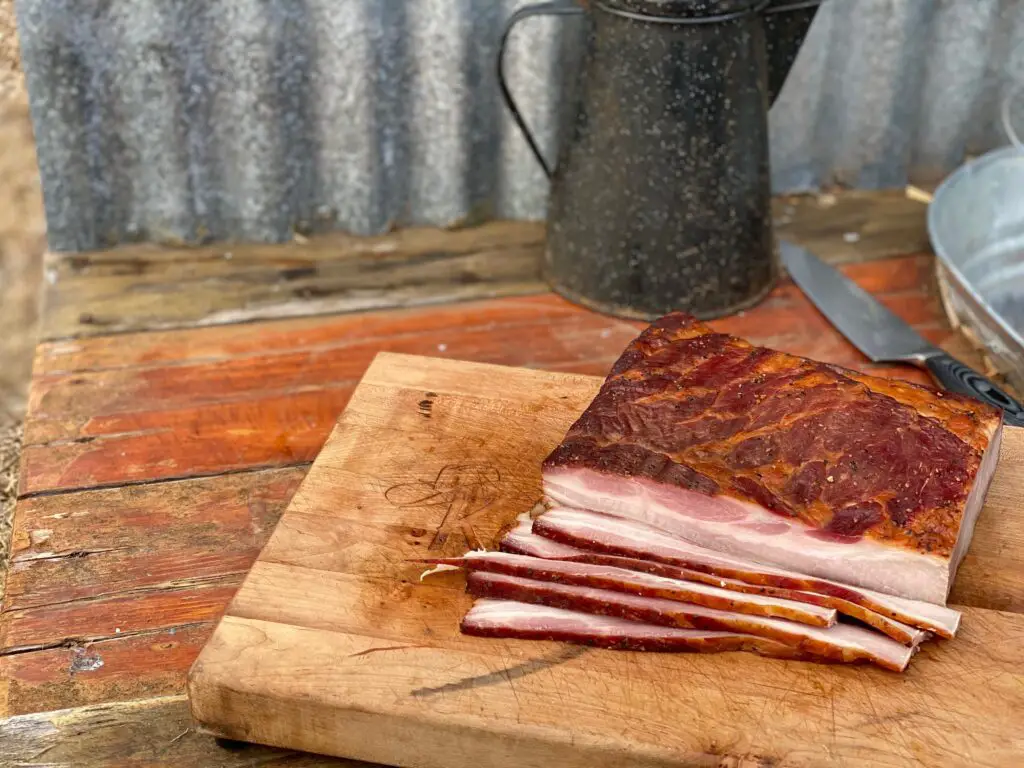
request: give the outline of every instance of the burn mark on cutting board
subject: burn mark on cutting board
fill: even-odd
[[[418,403],[418,411],[424,418],[430,418],[432,414],[432,409],[434,401],[437,397],[436,393],[427,391],[425,394],[425,398]]]
[[[411,692],[413,697],[422,697],[467,690],[498,684],[511,684],[516,680],[537,672],[549,669],[584,655],[589,649],[582,646],[572,646],[552,656],[523,663],[494,672],[470,677],[440,686],[415,689]]]
[[[396,484],[388,488],[384,494],[388,502],[400,509],[423,509],[441,513],[442,515],[428,549],[437,550],[442,548],[453,533],[461,534],[469,548],[481,548],[483,543],[473,528],[473,520],[498,500],[502,475],[498,468],[489,464],[452,463],[445,465],[434,475],[428,479]]]

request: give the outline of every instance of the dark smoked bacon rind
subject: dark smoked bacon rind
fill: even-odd
[[[944,603],[941,561],[950,562],[946,574],[950,580],[964,549],[960,526],[973,527],[973,517],[964,514],[987,449],[998,438],[1002,414],[985,404],[956,395],[877,378],[753,345],[740,339],[715,332],[683,313],[674,313],[652,324],[627,347],[591,404],[569,430],[564,440],[544,461],[545,483],[579,469],[593,476],[640,480],[650,487],[696,493],[709,498],[734,499],[771,512],[780,523],[796,522],[826,543],[852,543],[868,539],[907,552],[931,556],[941,565],[935,574],[924,573],[917,584],[909,577],[906,595]]]
[[[888,396],[905,406],[911,407],[923,416],[937,420],[947,429],[968,444],[983,451],[988,441],[991,424],[990,420],[978,417],[978,401],[952,394],[937,393],[920,385],[902,380],[881,378],[835,366],[827,366],[841,375],[862,383],[877,394]]]
[[[476,601],[461,623],[461,631],[466,634],[482,637],[567,642],[605,649],[657,652],[715,653],[745,651],[771,658],[794,660],[816,660],[813,656],[767,638],[733,632],[717,632],[659,626],[610,617],[506,600],[484,599]]]

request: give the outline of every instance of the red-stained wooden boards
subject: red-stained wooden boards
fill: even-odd
[[[7,715],[181,691],[186,670],[265,541],[302,477],[305,466],[139,486],[44,496],[22,500],[18,507],[7,586],[0,614],[0,711]]]
[[[243,575],[268,536],[305,471],[302,467],[182,481],[25,499],[18,509],[18,525],[12,544],[13,562],[3,604],[5,610],[22,610],[62,602],[99,599],[126,591],[151,587],[172,588],[187,582],[201,582],[227,575]]]
[[[115,336],[47,344],[39,349],[26,429],[21,488],[23,494],[213,474],[240,469],[286,465],[311,461],[371,357],[378,351],[425,354],[521,366],[601,374],[640,327],[583,310],[551,295],[467,303],[428,310],[397,311],[132,336]],[[838,334],[791,283],[783,283],[758,309],[713,323],[715,327],[769,346],[853,367],[874,368]],[[942,343],[950,333],[939,320],[936,299],[927,291],[930,259],[922,255],[849,266],[844,269],[932,340]],[[925,382],[923,373],[907,367],[882,370]]]
[[[790,766],[1018,766],[1024,750],[1018,713],[1024,710],[1024,614],[967,607],[960,635],[953,641],[928,643],[903,675],[872,668],[775,661],[744,654],[698,656],[597,651],[552,643],[479,639],[460,635],[457,624],[470,603],[459,572],[422,579],[422,555],[452,556],[481,545],[493,547],[499,531],[541,498],[539,464],[598,389],[597,378],[387,354],[377,357],[195,666],[188,685],[194,712],[202,725],[231,738],[394,764],[444,768],[475,767],[483,760],[509,766],[632,766],[782,764]],[[1024,605],[1024,430],[1008,428],[990,499],[979,521],[971,553],[957,580],[957,594],[975,606],[991,591],[985,575],[995,567],[1006,573],[1012,601]]]

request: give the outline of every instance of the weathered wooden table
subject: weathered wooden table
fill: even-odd
[[[409,231],[365,241],[336,236],[283,246],[216,246],[187,250],[135,246],[104,253],[66,257],[54,266],[29,402],[13,548],[0,626],[0,766],[136,766],[349,765],[353,763],[246,745],[222,745],[191,728],[184,688],[185,674],[268,535],[374,353],[388,350],[602,375],[639,326],[580,309],[547,292],[537,273],[544,231],[540,225],[497,223],[461,231]],[[964,342],[949,330],[936,294],[922,206],[897,193],[840,195],[775,201],[779,232],[836,263],[933,341],[977,365]],[[834,331],[792,284],[785,281],[755,310],[713,323],[717,328],[787,351],[924,382],[927,378],[911,368],[872,366]]]

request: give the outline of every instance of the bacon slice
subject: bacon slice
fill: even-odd
[[[790,600],[732,591],[702,583],[691,582],[613,566],[568,560],[546,559],[503,552],[473,551],[460,558],[439,559],[434,562],[462,566],[469,570],[506,574],[550,583],[589,586],[637,595],[661,598],[733,612],[779,618],[820,627],[829,627],[836,623],[836,610]]]
[[[648,559],[604,554],[561,543],[532,533],[532,521],[526,521],[503,537],[500,543],[501,550],[533,557],[605,565],[669,578],[701,583],[735,592],[779,598],[835,610],[839,613],[862,622],[904,644],[914,646],[926,639],[931,632],[888,617],[860,605],[838,597],[776,586],[749,583],[735,579]],[[944,610],[953,614],[958,621],[959,614],[949,609]]]
[[[769,638],[811,655],[837,662],[871,662],[893,671],[903,671],[915,650],[871,630],[839,623],[829,628],[820,628],[779,619],[741,614],[657,598],[630,595],[596,588],[551,583],[486,572],[470,572],[467,582],[468,589],[473,596],[512,600],[666,626],[713,631],[737,632]]]
[[[533,531],[533,520],[528,518],[520,517],[515,527],[504,534],[499,542],[499,546],[502,551],[536,557],[551,559],[569,558],[583,555],[586,551],[574,546],[560,543],[550,539],[536,535]]]
[[[598,394],[542,465],[545,495],[559,503],[645,522],[724,554],[908,598],[943,604],[968,545],[998,458],[1003,413],[971,398],[872,377],[761,347],[711,329],[683,313],[672,313],[652,324],[625,349]]]
[[[948,638],[953,637],[959,626],[961,615],[948,607],[886,595],[719,554],[646,525],[602,514],[567,508],[554,508],[532,522],[533,533],[556,542],[589,551],[667,564],[717,577],[712,583],[729,588],[736,588],[734,581],[818,595],[821,599],[804,598],[834,608],[840,612],[862,621],[904,642],[920,642],[910,626]],[[801,600],[800,596],[787,593],[789,599]]]
[[[772,658],[793,659],[813,659],[799,650],[770,639],[741,633],[708,631],[661,626],[533,604],[484,598],[476,601],[461,623],[461,629],[465,634],[484,637],[568,642],[613,650],[710,653],[744,651]]]

